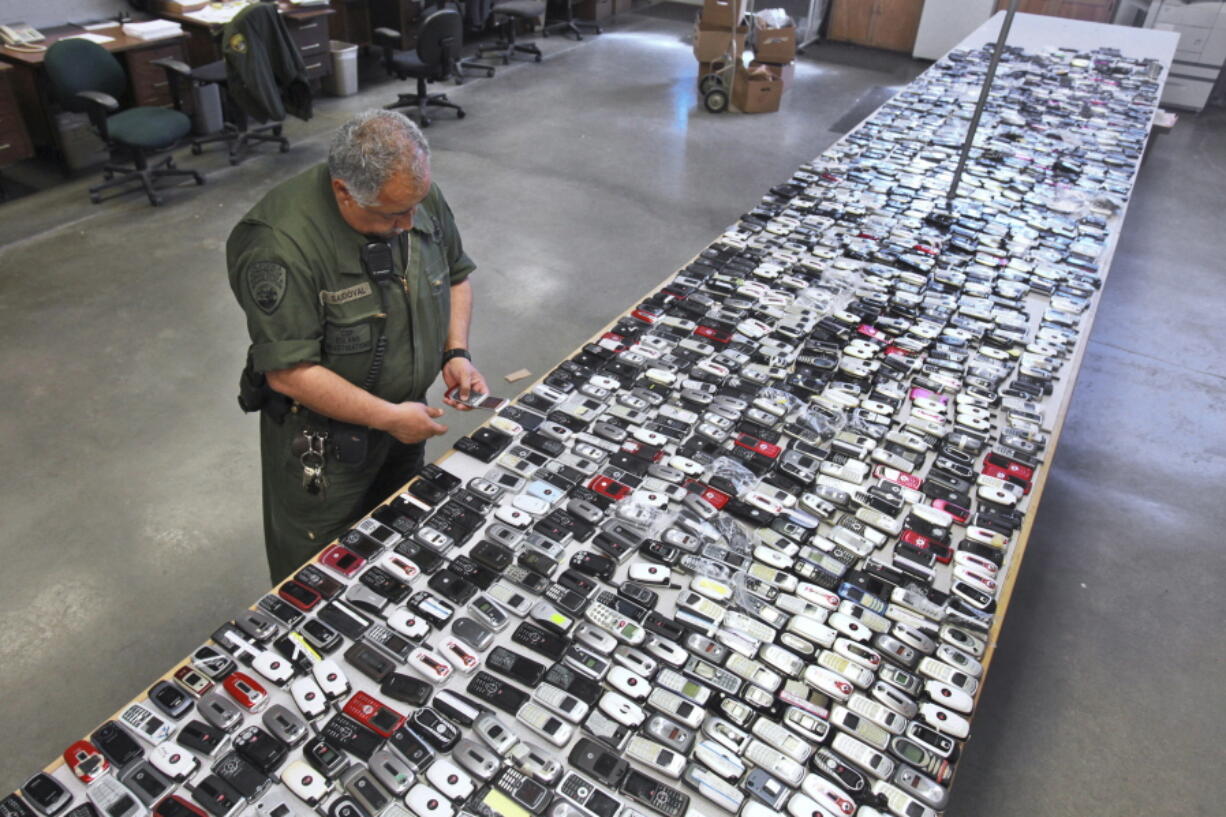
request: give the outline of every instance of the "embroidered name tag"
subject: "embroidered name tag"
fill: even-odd
[[[331,355],[340,355],[355,354],[370,351],[373,347],[371,326],[367,324],[360,324],[353,326],[336,326],[329,324],[325,324],[324,350]]]
[[[365,297],[372,294],[372,288],[369,282],[363,282],[348,288],[334,292],[328,291],[320,291],[320,298],[322,304],[339,305]]]

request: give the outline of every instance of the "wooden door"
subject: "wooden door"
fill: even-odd
[[[913,49],[923,8],[923,0],[875,0],[876,11],[873,18],[871,33],[871,46],[888,50],[910,53]]]
[[[850,42],[863,45],[869,44],[872,19],[876,9],[876,0],[834,0],[830,13],[827,38],[831,40]]]
[[[1021,12],[1107,23],[1112,21],[1117,0],[1021,0],[1017,10]],[[1007,9],[1009,0],[997,0],[997,10]]]

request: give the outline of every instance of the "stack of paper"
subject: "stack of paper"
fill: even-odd
[[[125,35],[135,38],[148,40],[165,38],[182,34],[182,28],[180,24],[172,21],[159,19],[145,22],[124,24],[122,30]]]

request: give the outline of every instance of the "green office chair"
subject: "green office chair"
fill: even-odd
[[[154,182],[160,178],[190,176],[201,186],[205,179],[196,171],[176,167],[172,155],[150,165],[150,155],[175,147],[190,131],[191,122],[188,116],[180,111],[177,80],[172,71],[167,69],[176,104],[176,111],[158,107],[138,106],[121,110],[121,101],[127,94],[127,80],[119,61],[100,45],[83,39],[65,39],[52,44],[45,54],[45,66],[54,99],[63,110],[87,113],[93,126],[110,150],[111,159],[103,168],[105,182],[89,189],[91,202],[100,203],[102,190],[139,181],[153,206],[161,205],[162,199],[154,190]],[[125,154],[130,159],[131,165],[117,163]]]

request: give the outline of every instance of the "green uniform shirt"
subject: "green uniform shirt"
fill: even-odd
[[[377,288],[361,264],[361,248],[371,240],[348,225],[341,216],[333,194],[326,165],[319,165],[273,188],[234,228],[227,243],[227,259],[231,288],[246,313],[255,371],[266,372],[305,362],[321,364],[359,387],[366,378],[380,333],[387,336],[387,348],[375,395],[389,401],[422,400],[439,372],[450,319],[450,287],[465,280],[476,266],[465,253],[450,209],[436,184],[417,208],[409,237],[392,239],[400,285],[385,286],[386,314]]]

